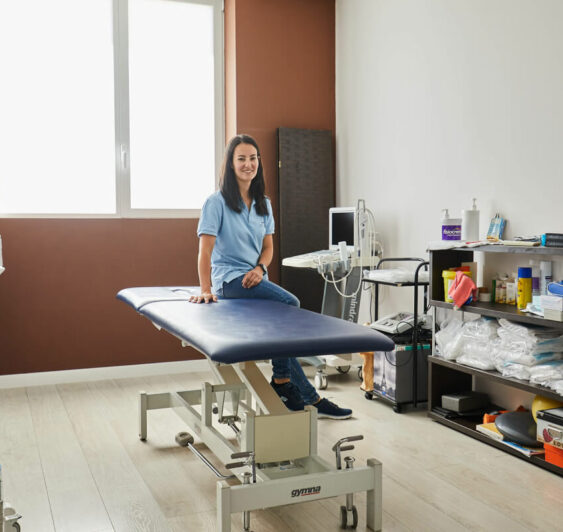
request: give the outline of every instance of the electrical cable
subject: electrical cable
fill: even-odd
[[[406,365],[410,363],[416,350],[412,349],[414,350],[409,351],[409,356],[405,361],[400,364],[392,362],[388,357],[388,352],[384,352],[385,359],[391,366],[396,367],[401,367]],[[424,344],[419,342],[417,347],[416,352],[424,350]],[[418,323],[417,328],[421,337],[424,330]],[[414,327],[410,324],[412,330]],[[397,353],[397,351],[394,352]]]

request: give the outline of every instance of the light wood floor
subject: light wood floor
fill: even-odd
[[[137,391],[152,392],[199,388],[202,381],[212,379],[208,372],[165,376],[0,390],[0,461],[4,472],[3,494],[22,515],[22,532],[215,531],[215,477],[192,453],[175,445],[174,435],[185,427],[172,411],[149,411],[148,440],[144,443],[137,438]],[[356,444],[355,458],[361,463],[371,456],[383,462],[383,528],[387,531],[427,531],[488,530],[492,531],[563,530],[563,479],[429,420],[423,411],[395,414],[388,404],[365,400],[354,375],[331,375],[325,396],[355,409],[353,419],[345,421],[319,420],[319,455],[332,462],[331,446],[342,436],[363,434],[366,439]],[[338,531],[338,512],[343,500],[331,499],[251,513],[253,532]],[[356,498],[360,519],[358,530],[365,530],[365,496],[359,494]],[[241,516],[233,516],[233,530],[242,530]]]

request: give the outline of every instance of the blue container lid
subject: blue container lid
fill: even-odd
[[[532,276],[532,268],[528,267],[519,267],[518,270],[518,278],[531,278]]]

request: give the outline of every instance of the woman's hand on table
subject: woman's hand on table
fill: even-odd
[[[214,294],[210,292],[205,291],[198,295],[190,296],[189,301],[193,303],[208,303],[217,302],[217,296]]]

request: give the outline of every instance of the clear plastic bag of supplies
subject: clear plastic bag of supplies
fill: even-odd
[[[459,350],[457,358],[457,362],[480,369],[487,370],[495,369],[494,362],[492,357],[491,344],[493,341],[498,340],[497,333],[498,325],[496,321],[486,318],[480,318],[473,321],[465,322],[461,330],[461,338],[456,345]]]
[[[497,368],[501,374],[505,377],[510,377],[522,380],[528,381],[530,378],[530,367],[520,364],[509,362],[505,362],[504,366]]]
[[[507,348],[502,342],[494,346],[493,358],[496,365],[501,365],[505,362],[512,362],[528,366],[532,366],[554,360],[559,360],[563,359],[563,353],[547,353],[533,354],[529,351],[523,351]]]
[[[461,353],[461,346],[463,322],[460,319],[452,317],[443,323],[441,329],[436,333],[435,338],[439,353],[441,357],[450,360],[455,360]]]
[[[537,384],[548,386],[553,381],[559,380],[563,379],[563,360],[552,361],[547,362],[530,367],[530,382]]]
[[[476,320],[465,322],[463,329],[463,334],[468,337],[487,341],[497,337],[497,330],[499,329],[499,325],[496,320],[484,317],[482,317]]]
[[[497,338],[497,333],[498,325],[495,320],[485,318],[481,318],[473,321],[463,322],[457,318],[453,317],[446,321],[441,330],[436,335],[436,339],[441,355],[446,359],[459,361],[459,357],[463,355],[467,355],[466,362],[461,362],[473,367],[493,369],[494,367],[489,345],[491,341]]]
[[[536,338],[539,340],[560,336],[559,330],[542,327],[530,326],[512,322],[504,318],[500,318],[498,321],[500,326],[509,331],[519,336]]]
[[[534,349],[534,353],[538,354],[545,353],[563,351],[563,336],[559,336],[554,338],[542,340],[536,345]]]
[[[513,349],[517,349],[522,351],[529,350],[536,354],[563,351],[563,337],[558,330],[523,325],[514,323],[503,318],[498,320],[501,327],[498,329],[498,335],[502,338],[506,345]]]
[[[473,344],[469,350],[467,346],[464,347],[463,354],[457,357],[456,362],[475,368],[483,370],[491,370],[496,368],[491,358],[489,353],[486,352],[486,344],[484,349],[480,348],[473,351],[474,346]]]
[[[549,387],[553,389],[558,394],[563,396],[563,379],[561,380],[552,381],[549,383]]]

